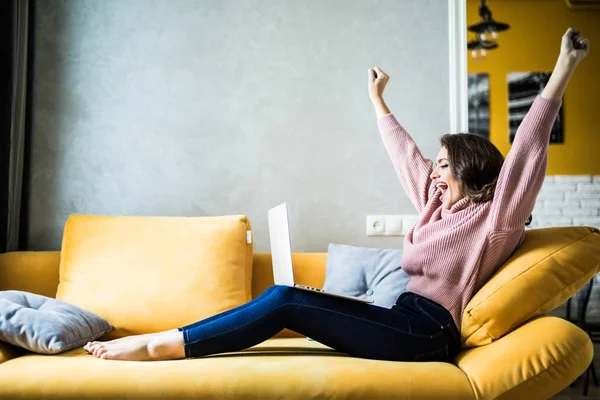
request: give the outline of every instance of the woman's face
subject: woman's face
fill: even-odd
[[[430,177],[435,183],[438,188],[436,195],[440,195],[441,200],[444,208],[449,209],[457,202],[464,197],[461,191],[461,184],[455,180],[450,170],[450,165],[446,148],[442,147],[436,158],[436,163]]]

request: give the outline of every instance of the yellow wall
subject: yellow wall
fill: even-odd
[[[469,54],[468,72],[488,72],[490,81],[490,139],[505,156],[510,149],[508,134],[508,99],[507,72],[552,71],[559,53],[561,37],[569,26],[578,29],[590,39],[590,52],[577,68],[566,91],[563,102],[564,130],[564,144],[550,144],[547,175],[591,174],[600,175],[600,10],[575,10],[568,8],[563,0],[489,0],[485,2],[490,9],[495,20],[510,24],[510,29],[499,34],[498,42],[499,48],[488,52],[486,59],[479,63],[473,62]],[[467,26],[476,23],[481,19],[478,14],[479,0],[467,0]],[[467,40],[473,40],[475,33],[468,31]]]

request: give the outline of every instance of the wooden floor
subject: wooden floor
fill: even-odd
[[[554,400],[600,400],[600,387],[595,387],[593,381],[590,376],[590,382],[588,388],[588,396],[583,396],[584,378],[580,377],[576,382],[574,388],[567,388],[552,398]],[[600,380],[600,344],[595,344],[594,360],[594,364],[597,374]]]

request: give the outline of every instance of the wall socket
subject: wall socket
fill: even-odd
[[[367,236],[404,236],[411,230],[418,220],[418,215],[369,215],[366,219]]]
[[[385,215],[373,215],[371,216],[367,216],[366,226],[367,230],[367,236],[384,236],[385,228]]]

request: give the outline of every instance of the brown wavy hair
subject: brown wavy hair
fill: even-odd
[[[451,173],[461,185],[462,193],[472,201],[476,203],[489,201],[493,199],[498,178],[505,158],[498,149],[488,140],[478,135],[465,133],[443,135],[440,140],[441,145],[447,149]],[[531,214],[526,222],[527,226],[532,222]]]

